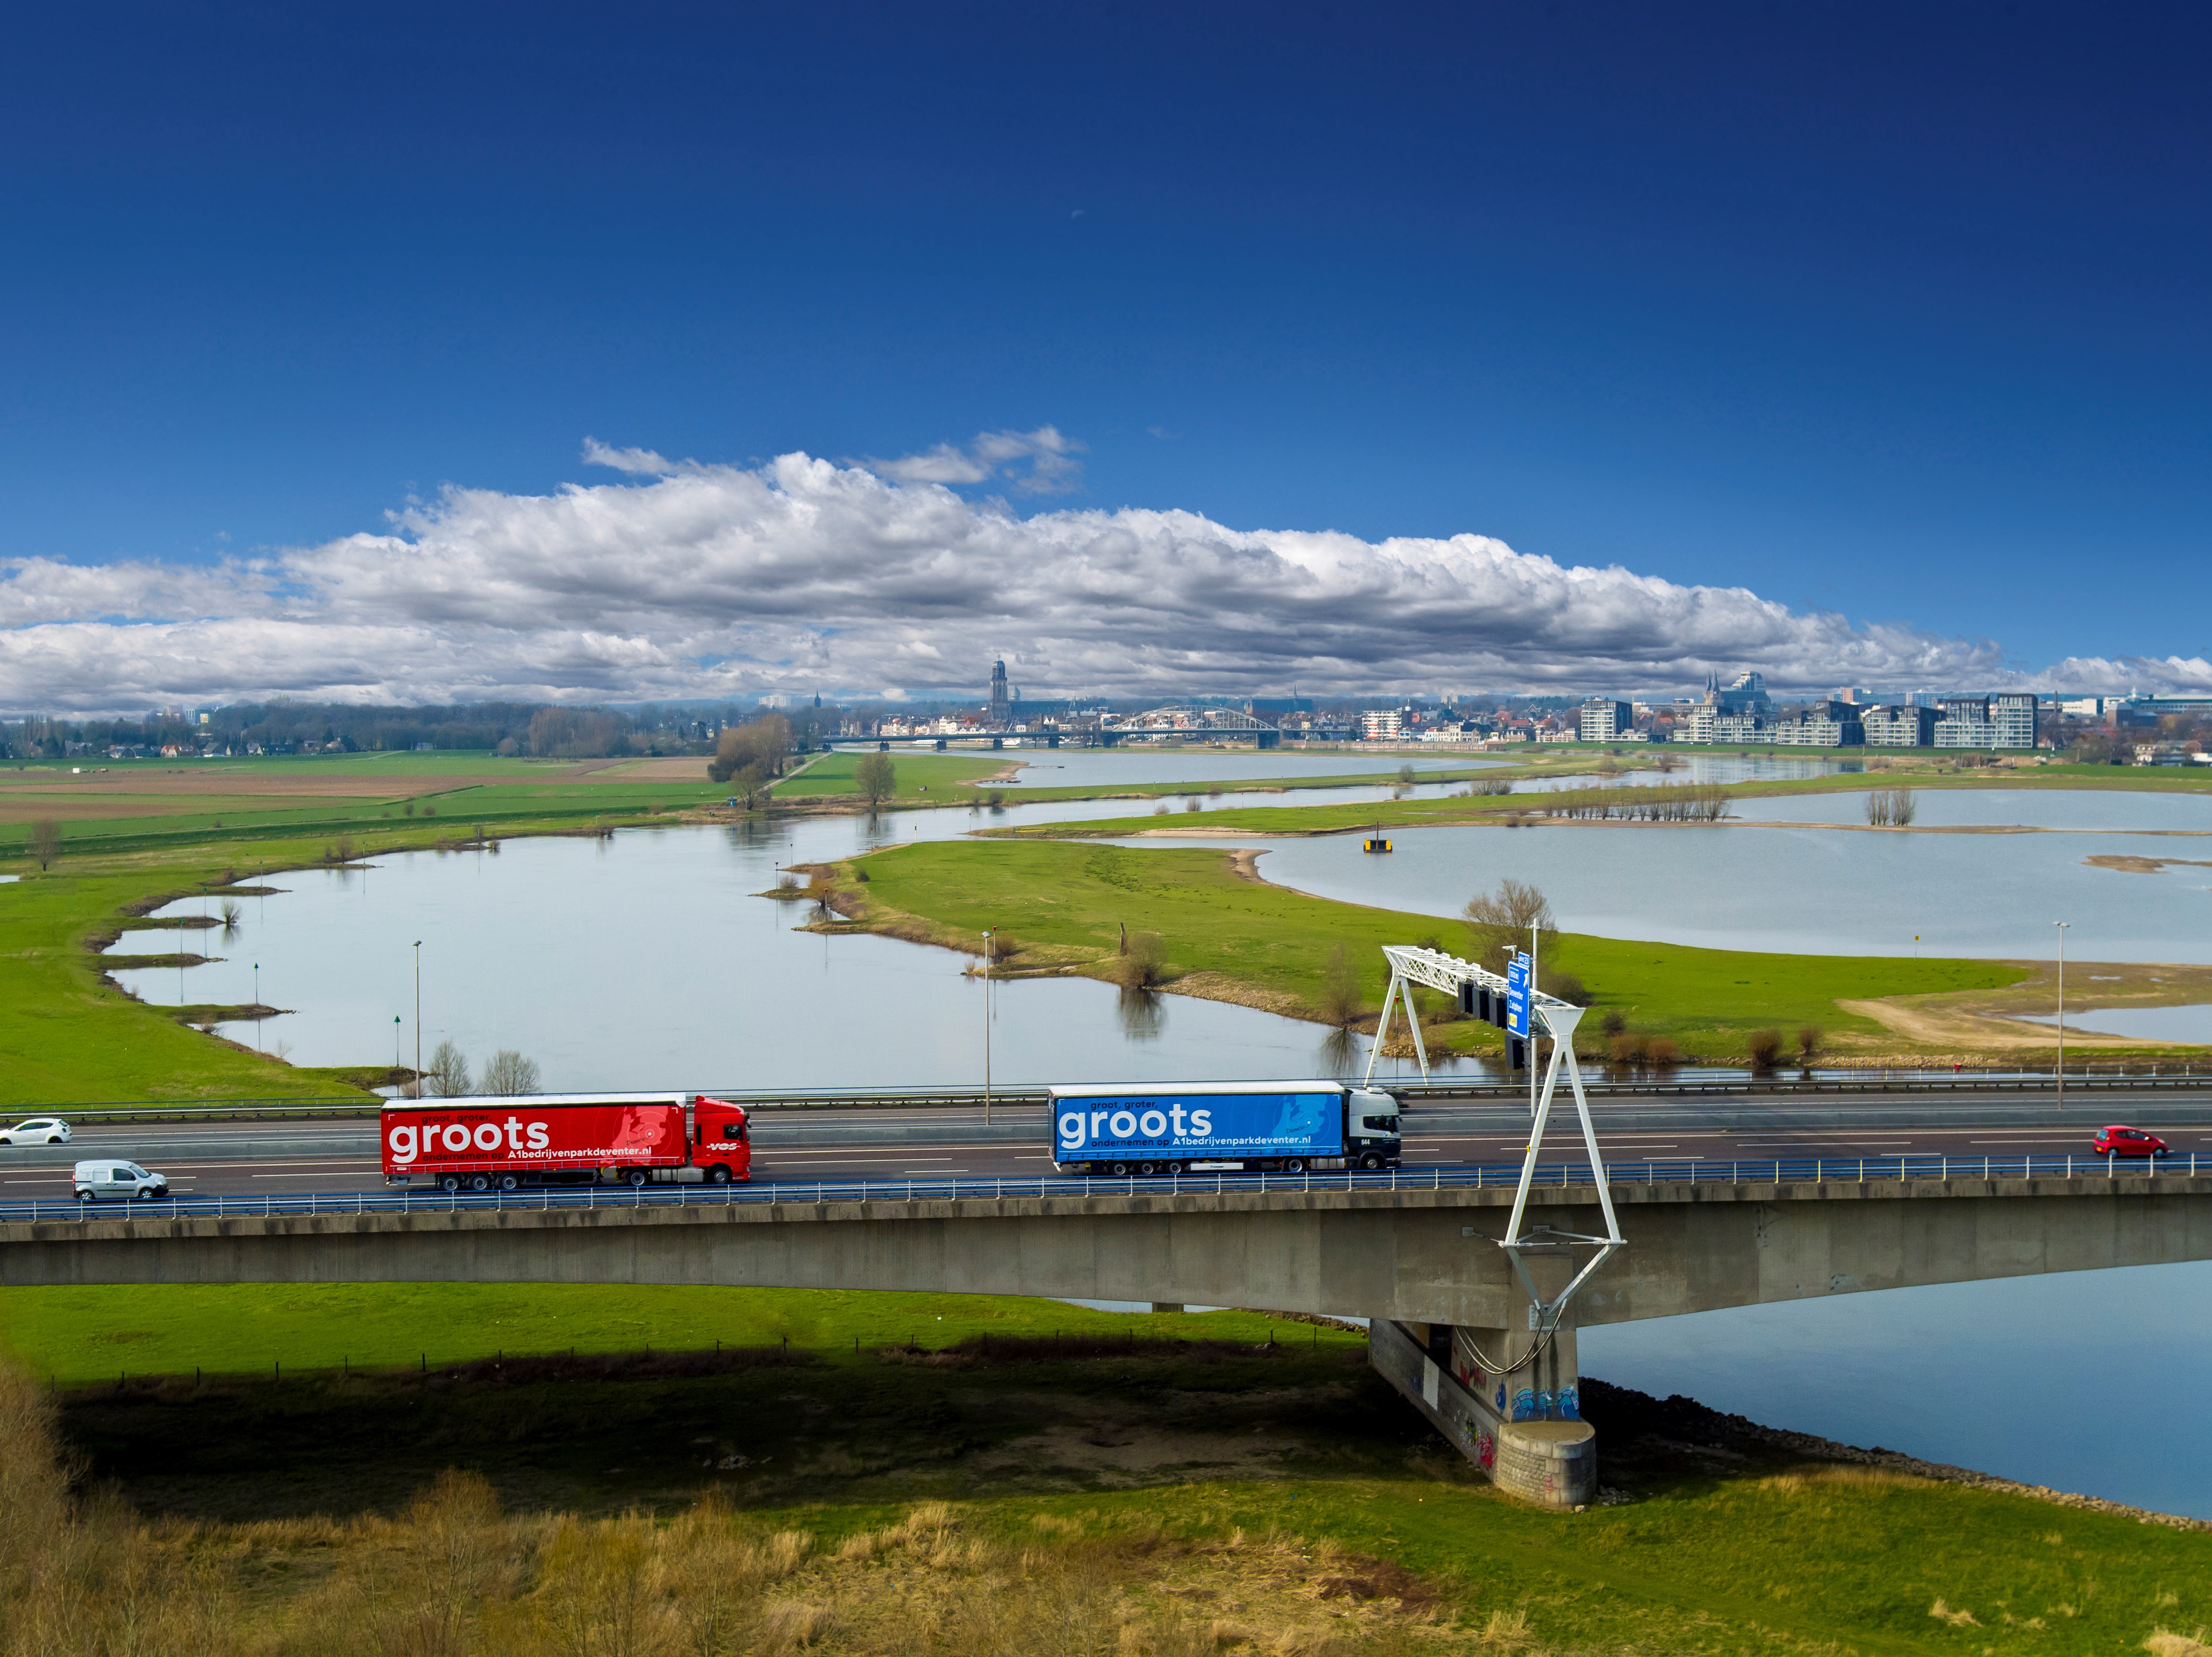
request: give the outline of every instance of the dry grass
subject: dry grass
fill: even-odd
[[[222,1525],[145,1521],[112,1499],[74,1496],[46,1394],[21,1372],[0,1369],[0,1657],[307,1657],[374,1651],[409,1657],[714,1657],[714,1654],[847,1654],[860,1657],[1194,1657],[1232,1649],[1258,1657],[1350,1657],[1357,1652],[1522,1648],[1534,1640],[1523,1615],[1498,1613],[1481,1631],[1458,1631],[1437,1620],[1431,1590],[1394,1563],[1285,1536],[1178,1536],[1151,1520],[1042,1514],[1011,1536],[985,1528],[944,1502],[920,1502],[895,1524],[819,1547],[811,1533],[759,1524],[708,1498],[670,1521],[633,1512],[608,1519],[504,1512],[483,1478],[449,1471],[399,1514]]]
[[[2207,1631],[2201,1627],[2188,1636],[2160,1626],[2142,1642],[2142,1648],[2155,1657],[2212,1657],[2212,1643],[2207,1643]]]

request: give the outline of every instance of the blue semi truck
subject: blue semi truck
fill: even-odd
[[[1054,1162],[1063,1174],[1156,1175],[1222,1172],[1283,1172],[1355,1168],[1372,1171],[1399,1166],[1401,1145],[1398,1103],[1386,1093],[1322,1081],[1191,1083],[1133,1087],[1076,1086],[1050,1088]]]

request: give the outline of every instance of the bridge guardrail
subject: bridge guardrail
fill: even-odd
[[[2058,1083],[2051,1076],[1966,1076],[1909,1072],[1854,1077],[1706,1077],[1670,1080],[1588,1078],[1590,1096],[1649,1098],[1846,1096],[1871,1095],[2055,1093]],[[376,1114],[381,1102],[344,1098],[330,1100],[130,1101],[15,1106],[5,1114],[12,1119],[39,1113],[61,1115],[76,1124],[162,1121],[367,1119]],[[891,1109],[983,1107],[981,1089],[760,1089],[702,1088],[692,1089],[764,1110]],[[2212,1071],[2190,1068],[2179,1071],[2069,1073],[2066,1091],[2212,1091]],[[1511,1102],[1527,1098],[1526,1081],[1505,1083],[1390,1080],[1377,1085],[1401,1099],[1425,1101],[1473,1100]],[[1048,1095],[1042,1085],[1019,1084],[990,1090],[993,1107],[1042,1107]]]
[[[118,1203],[46,1199],[0,1202],[0,1223],[143,1218],[232,1217],[656,1207],[682,1207],[1158,1195],[1514,1188],[1522,1170],[1516,1162],[1361,1172],[1054,1177],[951,1176],[884,1181],[783,1181],[720,1187],[689,1185],[596,1186],[476,1193],[410,1190],[233,1196],[182,1196]],[[2121,1173],[2194,1178],[2200,1174],[2198,1153],[2190,1153],[2185,1169],[2179,1153],[2164,1159],[2033,1156],[1839,1157],[1734,1160],[1674,1159],[1613,1164],[1608,1170],[1613,1187],[1690,1184],[1776,1185],[2036,1178],[2112,1181]],[[1534,1183],[1547,1188],[1593,1184],[1589,1163],[1539,1166]]]

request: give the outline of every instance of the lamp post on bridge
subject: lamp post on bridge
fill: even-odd
[[[2064,935],[2070,923],[2057,921],[2053,923],[2057,931],[2057,1108],[2063,1112],[2064,1074],[2063,1066],[2063,998]]]
[[[420,1097],[422,1076],[422,1053],[420,952],[422,940],[416,940],[413,944],[415,975],[415,1039],[416,1053],[415,1076],[412,1084],[415,1090],[414,1096]]]
[[[984,1068],[983,1119],[986,1126],[989,1126],[991,1111],[991,1005],[994,932],[987,928],[982,934],[984,947],[983,996],[985,1031],[984,1051]]]

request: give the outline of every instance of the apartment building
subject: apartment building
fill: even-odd
[[[1864,708],[1860,715],[1865,745],[1871,747],[1919,748],[1934,745],[1937,715],[1936,709],[1915,705],[1895,705]]]
[[[1634,715],[1631,703],[1604,698],[1595,698],[1584,702],[1577,711],[1577,732],[1580,739],[1586,742],[1608,742],[1620,739],[1634,728]]]

